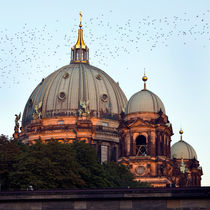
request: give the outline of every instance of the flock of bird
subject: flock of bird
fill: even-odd
[[[181,16],[176,16],[157,18],[149,16],[140,19],[134,18],[126,19],[116,23],[108,17],[113,12],[109,10],[109,15],[103,14],[98,17],[84,18],[83,22],[84,36],[85,42],[90,49],[90,63],[95,66],[106,67],[117,59],[132,56],[132,54],[147,51],[152,53],[157,47],[168,47],[174,39],[178,40],[181,44],[186,45],[190,42],[197,41],[205,48],[210,40],[209,28],[210,20],[210,10],[206,10],[205,12],[195,15],[185,13]],[[49,26],[45,24],[37,26],[36,27],[26,22],[15,32],[9,28],[0,28],[0,50],[1,54],[0,59],[0,88],[7,87],[14,85],[18,85],[24,76],[28,80],[33,80],[39,74],[43,75],[46,70],[52,72],[70,61],[70,53],[71,47],[75,44],[77,37],[77,33],[79,20],[76,18],[72,20],[72,25],[67,28],[63,28],[61,20],[55,20],[53,26]]]

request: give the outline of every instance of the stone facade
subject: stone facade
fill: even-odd
[[[121,121],[119,128],[121,136],[120,146],[121,150],[121,156],[118,161],[123,164],[128,166],[133,174],[134,174],[137,181],[147,182],[156,187],[164,187],[168,185],[173,185],[177,187],[190,186],[201,186],[201,179],[202,171],[199,167],[199,162],[195,159],[184,159],[183,162],[179,159],[171,158],[171,137],[173,134],[172,126],[167,117],[162,111],[156,113],[144,112],[127,114]],[[184,171],[179,170],[182,164],[184,168]]]

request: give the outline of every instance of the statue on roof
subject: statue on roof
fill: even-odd
[[[87,100],[88,101],[84,101],[80,100],[80,108],[78,112],[79,112],[79,116],[86,116],[90,114],[89,107],[89,101]]]
[[[20,111],[19,115],[15,114],[15,127],[18,127],[19,129],[19,121],[21,117],[21,113]]]
[[[42,111],[41,113],[42,109],[42,101],[40,101],[39,104],[35,105],[33,116],[33,118],[34,120],[39,119],[41,119],[42,115]]]
[[[21,111],[18,116],[18,114],[15,114],[15,121],[14,134],[13,135],[14,139],[18,139],[19,135],[19,130],[20,124],[19,126],[19,121],[21,117]]]

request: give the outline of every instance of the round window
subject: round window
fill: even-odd
[[[66,96],[64,92],[60,92],[58,96],[58,97],[60,100],[64,100]]]
[[[101,97],[101,100],[105,102],[109,99],[108,98],[107,94],[103,94]]]

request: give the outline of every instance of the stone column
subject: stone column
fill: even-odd
[[[134,154],[133,150],[135,149],[132,147],[134,147],[133,142],[133,134],[132,136],[131,132],[129,132],[130,142],[130,155],[133,156]]]
[[[151,176],[156,176],[156,165],[153,161],[151,164]]]
[[[150,138],[150,156],[155,156],[156,154],[156,135],[154,131],[151,131]]]

